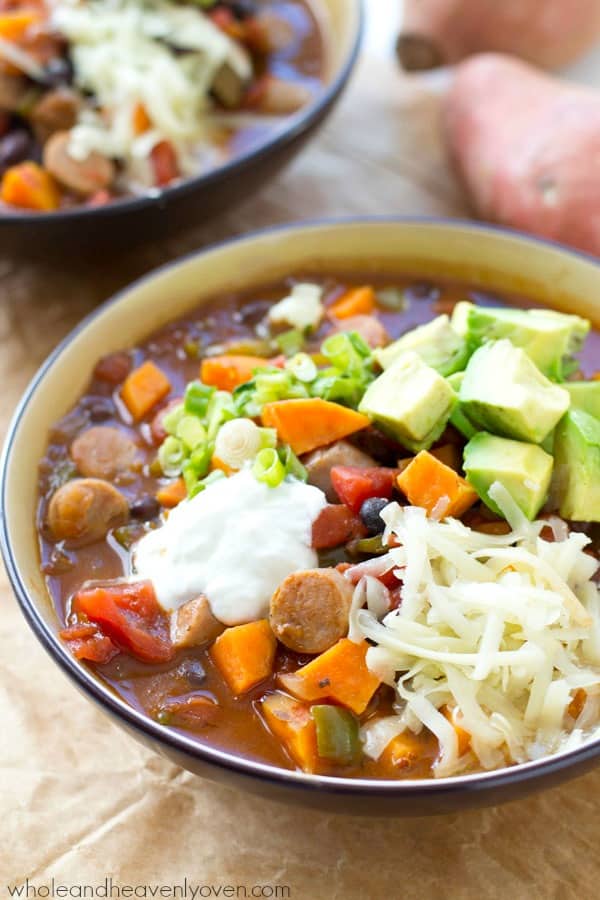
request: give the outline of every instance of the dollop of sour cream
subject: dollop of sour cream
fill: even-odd
[[[319,489],[299,481],[285,481],[275,488],[271,488],[255,479],[248,469],[232,476],[215,482],[195,497],[179,504],[170,514],[162,526],[144,536],[134,549],[133,564],[136,577],[151,580],[160,604],[167,610],[174,610],[200,594],[205,594],[216,618],[228,625],[240,624],[267,616],[271,596],[283,579],[292,572],[315,567],[318,558],[311,546],[312,525],[327,502],[324,493]]]

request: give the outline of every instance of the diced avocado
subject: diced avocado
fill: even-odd
[[[414,452],[429,448],[441,435],[456,403],[456,396],[447,381],[432,368],[424,363],[419,355],[410,351],[405,353],[371,383],[364,395],[359,406],[359,411],[369,416],[383,430]]]
[[[555,471],[552,488],[552,494],[558,505],[560,515],[568,520],[595,522],[600,521],[600,421],[583,410],[572,409],[564,416],[556,430],[554,449],[555,461]]]
[[[544,440],[540,442],[540,447],[548,453],[552,454],[553,452],[555,433],[554,429],[550,431]]]
[[[579,381],[567,382],[563,385],[569,392],[571,399],[571,409],[580,409],[600,420],[600,380],[593,381]]]
[[[464,412],[460,402],[457,403],[450,417],[450,423],[462,434],[468,439],[472,437],[477,433],[478,429],[468,418]],[[455,392],[458,398],[460,389],[464,376],[464,372],[456,372],[446,378],[448,382]]]
[[[457,334],[464,338],[466,337],[468,329],[468,319],[471,309],[475,308],[473,304],[467,301],[459,301],[453,308],[450,322],[453,329]]]
[[[375,350],[373,355],[382,368],[387,369],[405,351],[414,351],[422,358],[424,362],[445,376],[465,368],[468,358],[466,342],[453,330],[448,316],[444,314],[423,325],[410,330],[388,346]]]
[[[485,432],[480,432],[468,442],[464,450],[464,469],[468,480],[486,505],[497,514],[502,515],[501,511],[489,496],[489,488],[496,482],[502,484],[529,520],[533,520],[544,503],[549,489],[553,467],[553,458],[537,445],[498,437]]]
[[[459,397],[462,410],[469,419],[482,430],[491,432],[500,436],[538,443],[544,440],[569,407],[570,399],[569,392],[562,387],[551,383],[539,370],[524,351],[507,340],[501,340],[485,344],[475,351],[468,363],[460,389]]]
[[[516,346],[523,348],[540,370],[553,381],[563,381],[578,368],[578,363],[574,356],[581,348],[590,328],[590,322],[577,316],[543,309],[526,310],[497,307],[482,307],[461,302],[455,309],[452,319],[452,325],[457,332],[463,335],[471,352],[484,343],[507,338]]]

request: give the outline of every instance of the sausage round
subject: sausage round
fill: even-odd
[[[184,604],[173,613],[171,619],[171,637],[173,645],[178,649],[206,645],[216,638],[224,629],[224,625],[215,618],[210,607],[208,600],[203,594]]]
[[[112,479],[119,474],[132,468],[138,453],[137,447],[130,437],[118,428],[110,426],[95,426],[88,429],[78,436],[73,442],[70,449],[71,456],[81,475],[94,478]]]
[[[347,634],[349,614],[353,591],[353,587],[340,572],[330,568],[324,568],[293,573],[284,580],[272,597],[270,607],[270,622],[272,629],[279,641],[295,652],[316,654],[326,650]]]
[[[70,139],[69,131],[60,131],[54,133],[46,142],[43,152],[43,163],[48,172],[56,178],[62,185],[80,195],[89,196],[110,186],[115,178],[115,170],[113,162],[96,151],[91,151],[86,158],[81,160],[73,158],[69,153],[68,147]]]
[[[363,468],[377,466],[376,461],[370,456],[347,441],[341,440],[327,446],[315,449],[301,460],[307,471],[308,482],[322,490],[330,503],[338,503],[338,497],[331,483],[331,469],[335,466],[355,466]]]
[[[58,489],[53,495],[49,504],[47,520],[53,536],[56,540],[67,540],[81,546],[103,539],[110,529],[126,523],[128,516],[128,504],[126,498],[109,482],[93,478],[81,478],[69,481]]]

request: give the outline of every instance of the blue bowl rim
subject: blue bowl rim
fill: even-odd
[[[22,418],[33,395],[49,370],[76,336],[88,327],[111,306],[118,303],[132,290],[199,256],[209,255],[238,243],[249,242],[282,232],[300,232],[322,227],[352,227],[372,224],[429,225],[459,230],[469,229],[551,248],[600,267],[600,260],[590,254],[567,247],[557,242],[522,233],[513,229],[462,219],[450,219],[442,217],[385,215],[377,216],[324,218],[309,221],[284,223],[227,239],[208,247],[193,251],[152,270],[119,291],[87,315],[57,346],[42,364],[29,383],[12,417],[0,459],[0,548],[11,586],[27,622],[46,651],[78,688],[110,714],[151,741],[211,766],[277,786],[318,793],[360,798],[441,799],[464,792],[470,794],[489,792],[530,781],[534,783],[543,778],[549,778],[571,768],[581,767],[600,755],[600,738],[568,751],[502,769],[433,779],[380,780],[316,775],[285,769],[241,756],[197,741],[178,731],[167,729],[125,702],[86,667],[77,662],[42,616],[30,595],[14,557],[6,511],[7,472],[14,440]]]
[[[182,197],[224,181],[235,174],[242,173],[263,158],[283,150],[318,123],[321,118],[344,90],[355,66],[363,39],[365,24],[364,0],[354,0],[357,17],[357,28],[347,56],[337,76],[319,92],[314,101],[308,104],[306,108],[289,117],[289,121],[268,138],[222,164],[152,193],[128,196],[102,206],[83,206],[44,212],[29,212],[25,211],[3,212],[0,208],[0,233],[3,228],[37,225],[45,226],[53,223],[119,217],[154,207],[160,208]]]

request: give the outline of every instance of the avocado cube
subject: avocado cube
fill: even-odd
[[[414,452],[429,448],[440,436],[444,430],[456,402],[455,393],[445,379],[423,361],[417,353],[409,351],[403,354],[388,368],[372,382],[365,393],[359,406],[359,411],[367,415],[384,431]]]
[[[457,402],[449,419],[451,425],[455,428],[465,437],[469,439],[477,433],[477,429],[465,414],[460,402]],[[464,376],[464,372],[456,372],[446,378],[448,382],[455,392],[458,397],[460,389]]]
[[[468,331],[468,319],[471,309],[475,308],[473,303],[466,301],[460,301],[453,307],[451,318],[451,325],[454,331],[463,338],[466,338]]]
[[[571,409],[580,409],[600,420],[600,380],[593,381],[577,381],[567,382],[563,385],[570,394],[571,402]]]
[[[562,419],[556,431],[554,444],[555,466],[552,493],[558,504],[560,514],[563,518],[576,521],[600,522],[600,421],[583,410],[572,409]]]
[[[468,363],[460,389],[459,397],[462,409],[469,419],[481,429],[504,437],[536,443],[541,443],[568,409],[570,401],[569,392],[562,387],[551,383],[539,370],[524,351],[507,340],[485,344],[475,351]]]
[[[503,438],[481,431],[469,441],[464,450],[464,468],[467,479],[487,506],[496,513],[502,515],[501,511],[490,497],[488,491],[495,482],[502,484],[529,520],[533,520],[543,505],[548,494],[553,468],[553,457],[536,445]]]
[[[455,309],[452,320],[452,325],[458,333],[463,334],[471,352],[486,342],[507,339],[517,346],[522,348],[541,371],[553,381],[563,381],[579,367],[573,355],[579,352],[590,329],[590,322],[577,316],[544,309],[523,310],[506,307],[483,307],[461,302]]]
[[[453,330],[448,315],[441,315],[428,323],[412,329],[384,348],[376,349],[372,354],[383,369],[387,369],[405,351],[415,351],[426,364],[445,376],[465,368],[468,358],[466,342]]]

